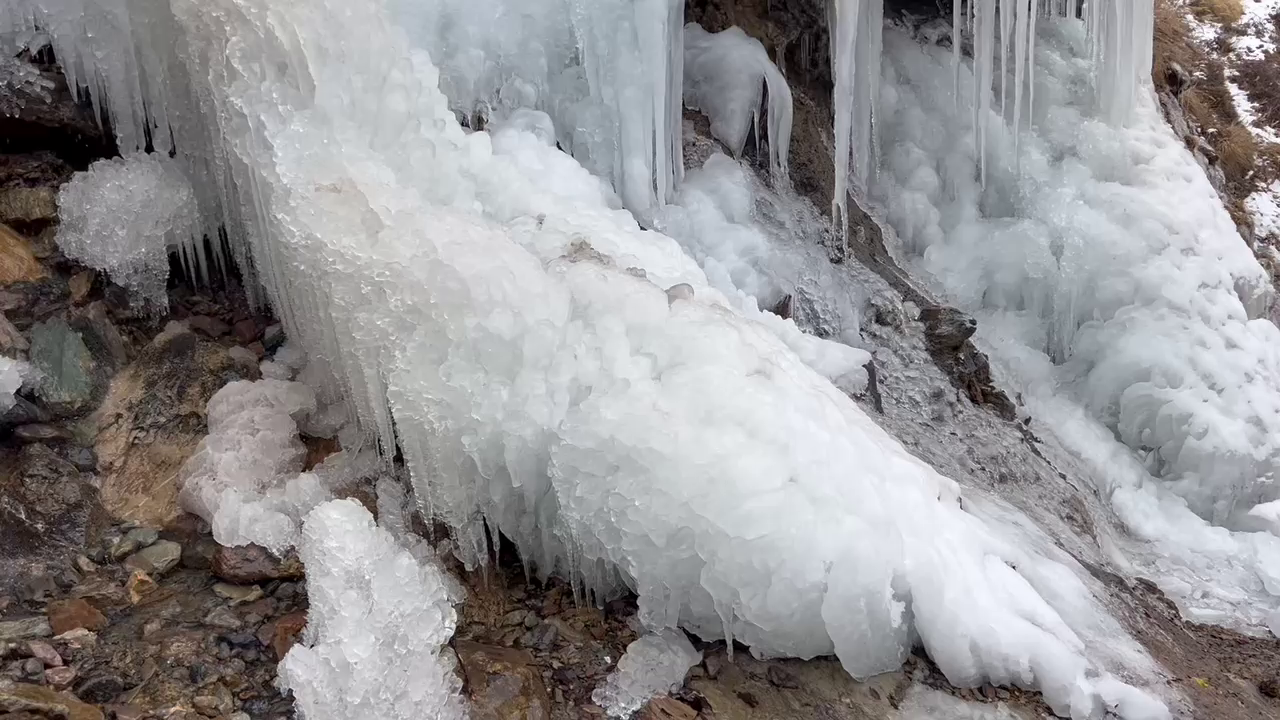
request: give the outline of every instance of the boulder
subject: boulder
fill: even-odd
[[[471,702],[471,716],[473,720],[548,720],[551,716],[551,704],[542,675],[533,658],[527,651],[501,647],[488,646],[465,640],[456,640],[454,645],[465,676],[467,692]]]

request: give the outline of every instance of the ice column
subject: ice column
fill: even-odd
[[[879,93],[883,22],[883,0],[831,0],[828,6],[828,26],[830,30],[835,126],[834,186],[832,204],[833,221],[842,243],[847,246],[847,204],[848,184],[851,172],[860,191],[864,190],[873,166],[873,133]]]

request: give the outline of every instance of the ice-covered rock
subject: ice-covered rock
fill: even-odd
[[[168,305],[166,289],[169,270],[169,252],[171,248],[180,251],[189,268],[194,268],[196,244],[201,242],[199,210],[190,182],[174,162],[157,154],[139,153],[125,157],[99,160],[61,187],[58,197],[60,223],[56,238],[59,247],[68,257],[108,273],[114,282],[128,289],[135,298],[150,304],[154,310],[164,310]]]
[[[299,553],[307,571],[307,594],[310,605],[302,641],[291,649],[279,665],[279,685],[293,694],[300,717],[310,720],[462,720],[468,716],[460,693],[461,683],[441,648],[450,640],[457,622],[441,569],[400,547],[389,532],[378,527],[367,510],[354,500],[334,500],[316,507],[305,519]]]
[[[22,387],[33,378],[33,369],[25,362],[9,358],[4,356],[0,356],[0,415],[9,410],[15,403],[15,396]]]
[[[602,707],[610,718],[629,718],[654,696],[671,692],[683,685],[685,676],[690,668],[702,661],[702,654],[696,650],[681,631],[667,630],[662,632],[646,635],[630,643],[602,687],[596,689],[592,695],[593,702]]]

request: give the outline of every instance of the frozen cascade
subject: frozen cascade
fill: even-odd
[[[55,241],[66,256],[105,272],[118,284],[128,289],[134,298],[145,302],[155,311],[164,311],[168,305],[169,247],[178,249],[189,272],[197,261],[190,252],[200,240],[199,213],[191,183],[173,161],[154,154],[137,153],[124,157],[96,161],[86,171],[78,173],[59,190],[58,205],[61,219]],[[111,208],[113,212],[103,213],[100,208]]]
[[[793,112],[791,92],[783,75],[769,58],[763,45],[735,26],[718,33],[708,33],[695,22],[685,26],[684,47],[684,103],[691,109],[702,111],[710,119],[712,135],[723,143],[736,155],[741,155],[749,133],[753,131],[757,144],[761,141],[760,114],[766,88],[768,97],[766,116],[770,177],[783,188],[788,185],[788,161]]]
[[[988,186],[980,187],[967,107],[958,111],[946,94],[953,81],[948,52],[920,46],[896,31],[886,41],[882,178],[875,192],[904,246],[957,302],[979,315],[980,337],[990,345],[996,364],[1031,410],[1092,468],[1102,491],[1140,543],[1129,549],[1139,567],[1146,567],[1178,603],[1199,619],[1258,626],[1276,605],[1280,590],[1280,539],[1269,533],[1227,531],[1266,529],[1254,506],[1280,498],[1274,478],[1280,455],[1280,334],[1269,321],[1254,319],[1267,305],[1270,284],[1194,161],[1164,123],[1152,97],[1142,93],[1125,127],[1111,126],[1089,90],[1091,43],[1079,21],[1042,21],[1034,128],[1018,134],[1000,124],[990,127]],[[963,84],[975,82],[966,64]]]
[[[597,178],[535,131],[547,122],[509,122],[492,133],[465,133],[441,92],[438,66],[405,35],[381,1],[171,0],[175,16],[155,25],[182,29],[175,44],[194,87],[175,88],[175,96],[196,97],[224,196],[241,200],[249,253],[274,306],[311,360],[304,372],[325,404],[340,397],[386,449],[399,443],[423,509],[451,525],[464,560],[485,561],[485,526],[500,529],[541,572],[564,571],[590,595],[603,596],[625,583],[637,591],[642,622],[654,632],[680,625],[705,638],[737,638],[762,655],[811,656],[834,651],[857,677],[895,668],[917,640],[957,686],[991,682],[1038,687],[1057,713],[1079,717],[1167,718],[1163,705],[1108,672],[1118,630],[1067,566],[1027,549],[960,507],[958,487],[906,452],[829,381],[861,372],[866,353],[810,337],[721,291],[672,238],[641,230]],[[364,537],[354,517],[326,525],[323,504],[305,519],[301,547]],[[336,708],[363,695],[359,668],[320,684]],[[368,656],[374,642],[355,637],[355,620],[310,638]],[[365,587],[368,569],[374,564],[346,562],[342,587]],[[671,81],[670,63],[629,66],[657,84]],[[644,36],[673,32],[669,18],[647,17]],[[634,18],[593,26],[615,39]],[[431,661],[434,635],[419,648]]]

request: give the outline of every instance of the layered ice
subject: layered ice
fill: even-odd
[[[603,685],[592,693],[592,700],[612,718],[629,718],[653,697],[670,692],[682,686],[687,672],[702,660],[702,654],[695,649],[684,634],[677,630],[665,630],[659,633],[646,635],[630,643]]]
[[[124,157],[99,160],[62,186],[58,194],[59,221],[56,242],[67,257],[107,273],[113,281],[129,290],[132,297],[162,311],[168,307],[167,288],[170,248],[179,251],[188,269],[194,269],[193,248],[201,242],[199,212],[193,189],[186,176],[173,161],[155,154],[137,153]]]
[[[770,174],[772,179],[783,186],[788,185],[788,161],[793,112],[791,92],[783,75],[770,59],[762,43],[735,26],[717,33],[709,33],[696,23],[688,23],[684,32],[684,75],[683,94],[685,106],[702,112],[709,118],[711,133],[733,153],[740,156],[750,135],[761,144],[761,110],[767,107],[765,113]]]
[[[945,51],[921,47],[896,31],[888,38],[884,76],[881,180],[875,191],[908,256],[915,257],[954,301],[979,315],[980,338],[994,351],[998,369],[1042,419],[1093,467],[1100,490],[1134,534],[1151,543],[1138,556],[1149,554],[1165,589],[1200,618],[1256,623],[1276,604],[1277,538],[1269,534],[1228,532],[1204,522],[1244,530],[1261,529],[1249,510],[1280,498],[1275,476],[1280,447],[1280,332],[1262,316],[1270,300],[1270,283],[1192,157],[1166,127],[1150,93],[1141,93],[1124,127],[1113,125],[1090,82],[1092,45],[1077,21],[1041,20],[1033,129],[1022,129],[1020,143],[1003,123],[988,124],[986,186],[980,182],[979,149],[967,106],[958,111],[945,93],[954,81]],[[974,82],[966,65],[963,82]]]
[[[464,720],[467,716],[453,654],[442,653],[458,622],[442,571],[435,563],[418,558],[397,544],[391,533],[377,526],[368,511],[355,500],[333,500],[317,507],[306,516],[299,552],[307,571],[308,620],[300,642],[291,649],[279,665],[278,682],[283,691],[291,691],[300,717],[306,720]]]

